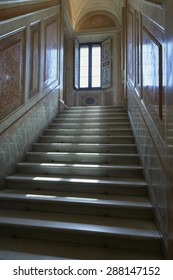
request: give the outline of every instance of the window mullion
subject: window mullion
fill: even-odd
[[[89,45],[89,88],[93,87],[92,86],[92,45]]]

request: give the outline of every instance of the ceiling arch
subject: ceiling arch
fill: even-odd
[[[76,27],[76,32],[82,32],[93,31],[111,29],[115,29],[119,28],[119,22],[118,22],[116,17],[109,13],[104,11],[96,11],[98,12],[93,12],[85,15],[78,23]]]
[[[97,11],[102,12],[106,12],[113,15],[117,20],[120,24],[121,20],[121,0],[64,0],[68,6],[68,7],[70,11],[70,16],[71,20],[74,30],[76,30],[78,26],[78,25],[85,16],[92,13],[97,13]]]

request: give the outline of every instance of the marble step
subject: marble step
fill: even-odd
[[[128,153],[135,153],[137,152],[137,148],[135,144],[91,144],[82,143],[78,144],[74,143],[34,143],[33,146],[33,151],[40,152],[76,152],[97,153]]]
[[[109,157],[107,154],[101,153],[72,153],[64,152],[60,153],[54,152],[30,152],[26,153],[26,161],[33,162],[50,162],[55,163],[53,162],[62,163],[79,163],[106,164],[110,164],[131,165],[135,164],[137,165],[140,163],[139,156],[138,154],[115,154],[109,153]]]
[[[66,111],[61,114],[62,117],[66,117],[71,118],[69,117],[76,118],[85,117],[90,118],[103,117],[117,117],[115,116],[119,117],[122,116],[127,115],[127,113],[123,111],[111,111],[113,112],[107,111],[103,112],[99,111],[95,112],[91,111],[85,112],[84,111],[78,112],[72,111],[66,112]]]
[[[49,127],[49,129],[69,128],[72,129],[74,128],[83,130],[83,129],[87,128],[91,129],[100,128],[106,128],[104,129],[111,128],[117,128],[126,129],[130,128],[130,123],[128,122],[106,123],[93,123],[95,122],[89,123],[70,123],[62,122],[58,122],[56,123],[51,123]],[[81,132],[82,134],[82,131]]]
[[[108,195],[80,193],[73,193],[69,192],[65,194],[62,192],[50,192],[50,193],[38,191],[32,191],[32,192],[28,189],[24,190],[16,189],[8,189],[0,192],[0,209],[15,209],[31,211],[37,211],[57,213],[72,214],[88,215],[108,217],[114,217],[131,218],[144,220],[147,219],[153,220],[153,210],[151,205],[146,197],[128,196],[130,197]]]
[[[152,221],[148,221],[135,219],[108,218],[91,216],[79,215],[60,214],[35,211],[9,210],[4,210],[0,210],[0,226],[1,228],[0,235],[5,237],[28,238],[37,238],[45,240],[53,240],[61,242],[65,242],[85,245],[104,246],[109,248],[134,249],[143,251],[160,252],[161,248],[161,237]]]
[[[88,193],[118,195],[143,196],[147,196],[147,186],[146,182],[142,179],[127,179],[123,178],[119,179],[113,178],[91,178],[93,179],[85,178],[81,178],[80,176],[76,177],[72,176],[73,177],[63,176],[45,176],[47,175],[42,176],[39,174],[32,175],[26,174],[15,174],[10,176],[6,177],[6,188],[11,188],[30,189],[30,191],[35,190],[49,191],[74,192],[74,194],[79,193]]]
[[[72,244],[52,241],[35,239],[27,238],[17,238],[7,237],[1,236],[0,241],[0,260],[92,260],[141,260],[162,260],[163,258],[160,252],[153,252],[137,250],[128,249],[112,248],[99,247],[94,245],[90,246],[91,245]]]
[[[114,165],[107,165],[79,164],[73,164],[67,163],[69,164],[55,163],[37,163],[27,162],[17,163],[17,172],[19,173],[30,174],[53,175],[64,176],[77,176],[90,178],[94,177],[111,178],[129,178],[142,179],[143,177],[143,168],[140,166],[128,166],[122,165],[124,166]]]
[[[134,144],[134,137],[132,136],[101,136],[89,135],[71,136],[73,135],[67,136],[61,135],[57,136],[53,136],[45,135],[46,136],[42,136],[39,138],[39,142],[44,143],[87,143],[91,143],[114,144]]]
[[[81,135],[79,136],[88,135],[98,135],[103,136],[101,135],[114,136],[127,136],[132,135],[132,131],[129,127],[128,129],[122,128],[114,128],[110,129],[106,128],[107,129],[97,128],[85,128],[81,129],[75,128],[61,128],[57,129],[53,128],[55,129],[46,129],[45,131],[45,135]]]
[[[68,113],[73,114],[86,114],[90,113],[95,114],[99,113],[104,114],[109,113],[107,114],[114,113],[126,113],[128,112],[121,108],[114,108],[116,107],[108,108],[81,108],[77,107],[74,109],[66,109],[61,113],[64,114],[70,114]]]
[[[112,110],[115,111],[126,111],[120,106],[91,106],[93,107],[89,106],[76,106],[72,107],[66,107],[64,111],[64,112],[69,111],[81,111],[83,112],[90,111],[94,112],[92,111],[108,111]]]
[[[129,121],[128,116],[118,116],[110,117],[112,116],[104,117],[96,117],[90,118],[84,117],[76,118],[72,117],[70,118],[67,116],[58,115],[53,121],[53,123],[61,122],[76,123],[93,123],[91,122],[100,123],[114,123],[121,122],[119,123],[127,122]]]

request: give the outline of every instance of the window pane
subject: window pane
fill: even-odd
[[[101,83],[101,81],[100,77],[92,77],[92,87],[100,87]]]
[[[88,86],[88,78],[82,78],[81,76],[80,81],[80,87],[83,88],[87,88]]]
[[[92,87],[100,87],[101,85],[101,47],[99,46],[93,46],[92,49]]]
[[[88,87],[89,83],[88,85],[89,72],[88,74],[89,70],[89,50],[88,46],[85,46],[80,48],[80,87],[83,88]]]

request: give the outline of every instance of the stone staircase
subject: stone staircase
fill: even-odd
[[[143,171],[126,111],[119,107],[75,107],[67,109],[55,119],[38,142],[33,144],[33,151],[26,154],[25,161],[17,164],[16,173],[6,178],[6,188],[0,192],[0,259],[130,259],[162,259],[161,248],[162,239],[154,223],[152,207],[147,196],[147,185],[143,176]]]

